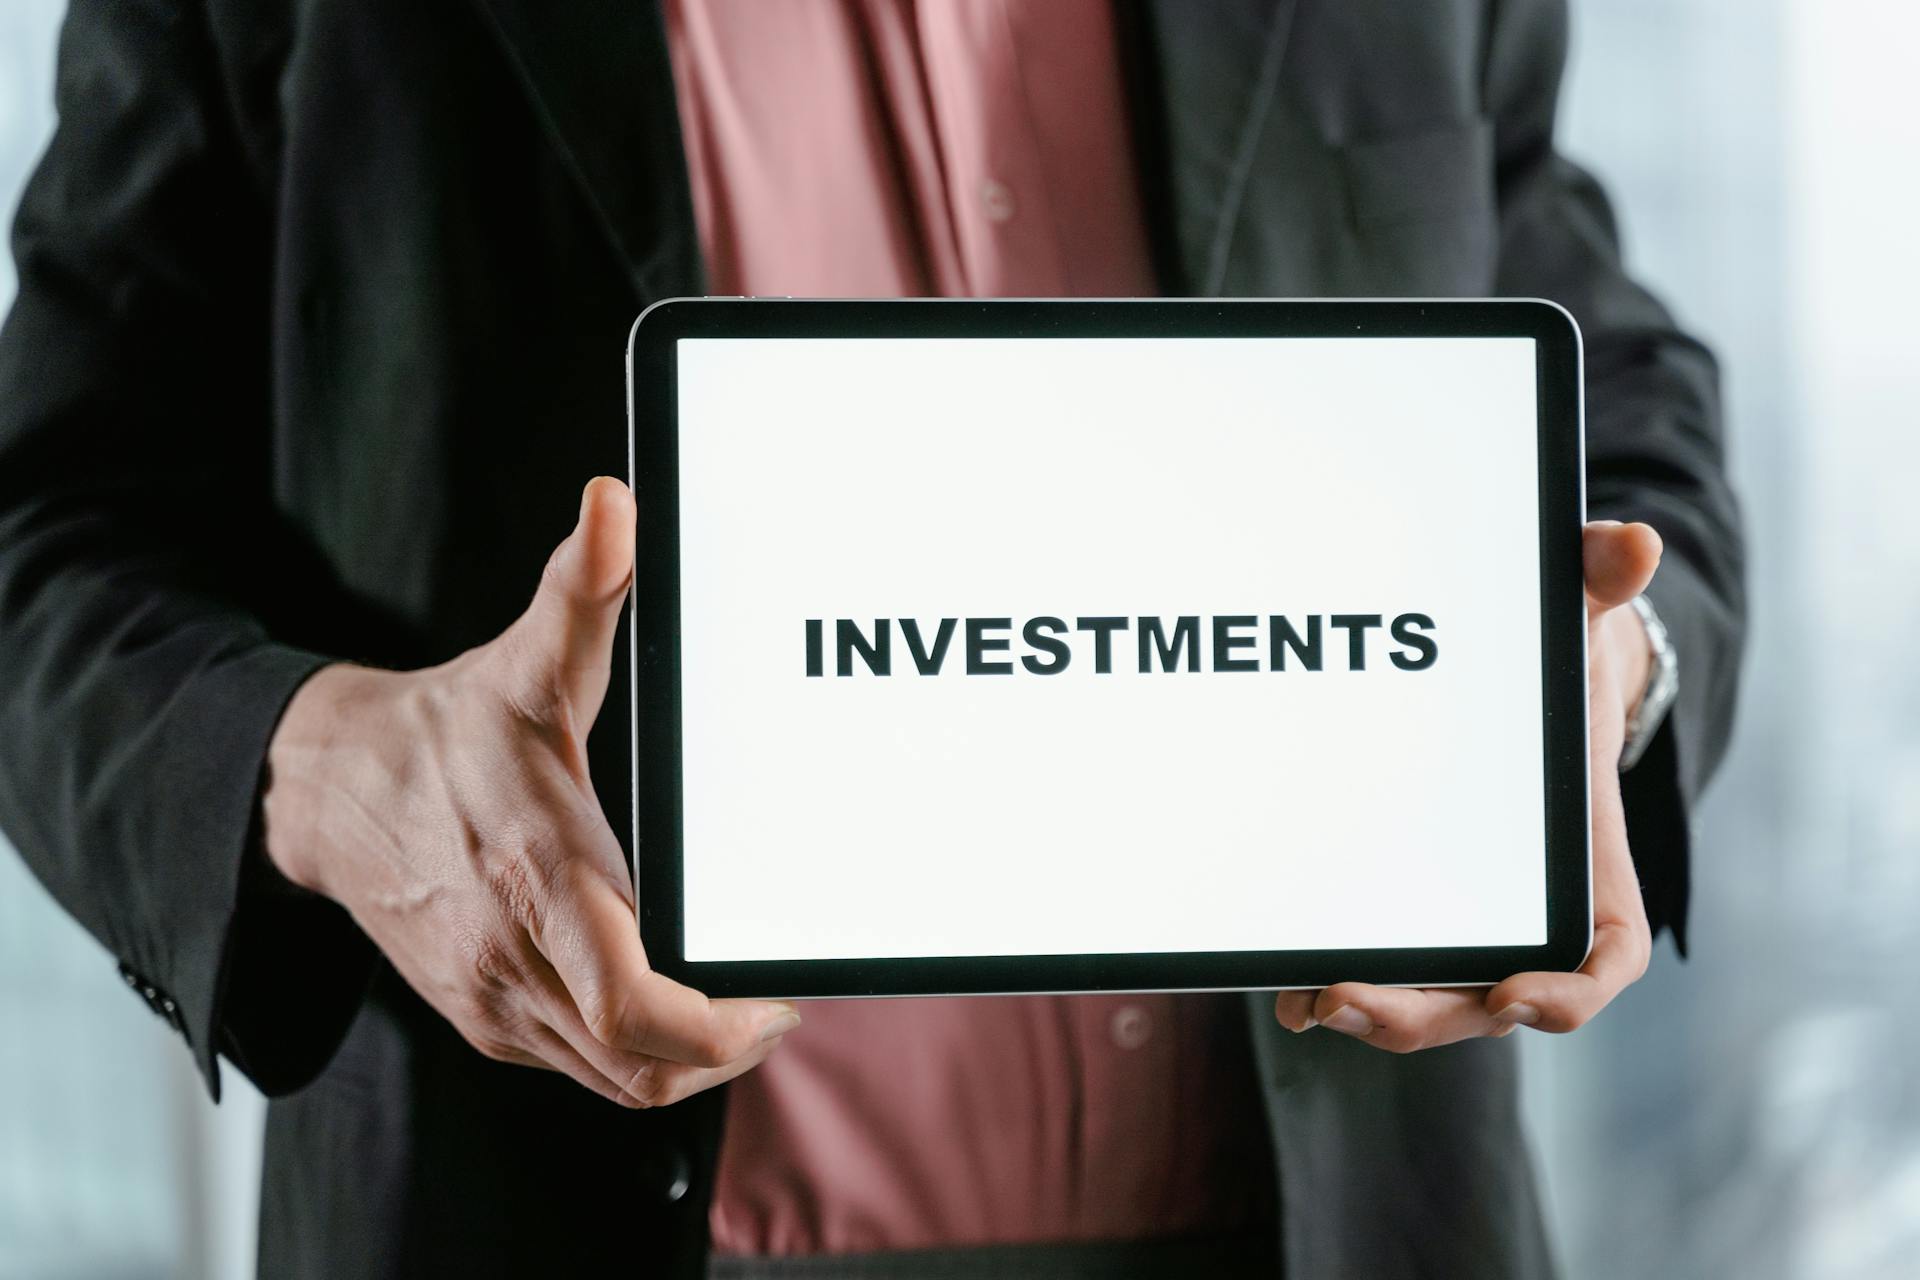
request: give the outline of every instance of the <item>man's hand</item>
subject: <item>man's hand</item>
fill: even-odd
[[[342,903],[415,990],[489,1058],[562,1071],[602,1095],[632,1108],[670,1103],[755,1067],[800,1019],[789,1004],[711,1000],[652,971],[641,946],[627,867],[590,784],[584,743],[607,690],[614,633],[632,577],[635,521],[632,496],[623,484],[602,477],[586,487],[576,530],[554,551],[530,608],[498,638],[439,667],[405,674],[334,665],[315,674],[292,700],[270,746],[264,807],[267,853],[288,879]]]
[[[1650,582],[1662,552],[1659,537],[1650,526],[1606,521],[1588,524],[1584,532],[1584,564],[1588,618],[1592,856],[1594,933],[1591,953],[1576,973],[1532,972],[1513,976],[1486,991],[1469,988],[1408,989],[1344,982],[1319,991],[1285,991],[1276,996],[1276,1018],[1296,1033],[1322,1024],[1393,1052],[1408,1052],[1479,1036],[1502,1036],[1521,1024],[1559,1033],[1579,1028],[1645,972],[1651,953],[1651,936],[1627,839],[1617,770],[1627,717],[1646,684],[1651,655],[1644,629],[1628,604]]]

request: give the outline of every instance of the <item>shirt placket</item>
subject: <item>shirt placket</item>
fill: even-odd
[[[946,196],[960,253],[966,293],[972,296],[1053,296],[1067,292],[1040,137],[1020,77],[1014,40],[1004,0],[978,0],[974,3],[920,6],[921,43],[946,180]]]

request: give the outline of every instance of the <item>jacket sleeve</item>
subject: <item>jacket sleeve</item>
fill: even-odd
[[[1679,697],[1647,752],[1622,779],[1630,839],[1652,927],[1670,929],[1684,957],[1690,850],[1689,815],[1724,754],[1731,727],[1745,622],[1744,551],[1738,508],[1728,481],[1716,364],[1705,347],[1678,329],[1665,307],[1626,274],[1612,210],[1595,179],[1554,151],[1555,110],[1567,49],[1567,13],[1561,0],[1511,0],[1493,7],[1486,67],[1486,99],[1495,130],[1500,208],[1500,245],[1496,294],[1550,298],[1568,308],[1581,326],[1585,351],[1587,477],[1589,517],[1645,521],[1662,534],[1666,554],[1647,595],[1669,631],[1679,670]]]
[[[75,0],[62,34],[57,82],[58,130],[23,196],[12,239],[20,289],[0,336],[0,828],[59,902],[119,958],[126,981],[185,1036],[216,1098],[222,1050],[271,1091],[296,1086],[322,1067],[358,1002],[372,949],[340,910],[279,880],[256,845],[257,794],[266,746],[285,702],[325,656],[275,639],[270,619],[298,559],[272,505],[267,307],[270,199],[249,181],[230,128],[207,30],[183,0]]]

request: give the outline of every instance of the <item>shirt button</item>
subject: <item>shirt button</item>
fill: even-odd
[[[1114,1012],[1110,1026],[1110,1033],[1115,1044],[1122,1049],[1133,1050],[1143,1047],[1152,1036],[1152,1019],[1146,1010],[1136,1005],[1125,1005]]]
[[[1015,214],[1015,204],[1012,193],[1004,184],[992,179],[985,179],[980,186],[980,199],[985,216],[992,222],[1001,223],[1009,221]]]

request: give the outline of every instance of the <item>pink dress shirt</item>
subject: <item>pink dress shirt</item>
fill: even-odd
[[[668,32],[694,203],[713,293],[812,296],[1130,296],[1154,294],[1108,0],[667,0]],[[808,1002],[802,1026],[767,1064],[732,1084],[710,1229],[717,1254],[794,1255],[990,1244],[1136,1239],[1244,1229],[1271,1216],[1273,1195],[1264,1124],[1245,1040],[1245,1004],[1236,996],[1122,996]]]

